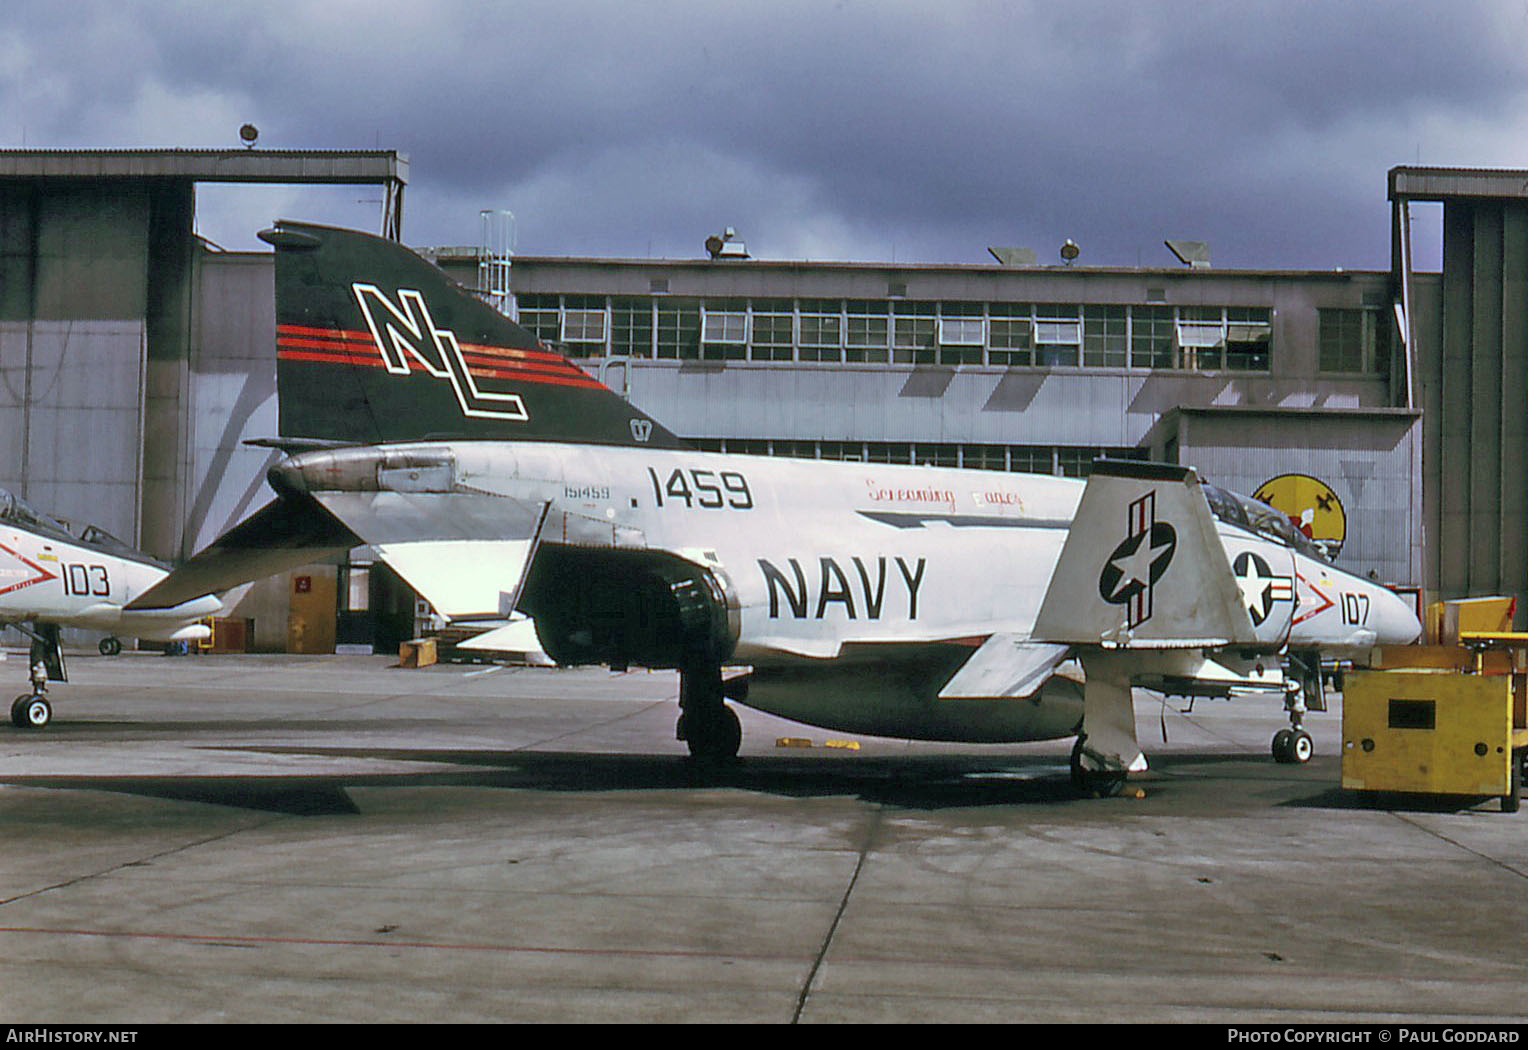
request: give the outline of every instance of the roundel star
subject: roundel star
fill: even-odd
[[[1130,625],[1135,626],[1150,616],[1153,585],[1159,580],[1170,562],[1176,546],[1176,532],[1167,522],[1153,522],[1145,529],[1129,536],[1116,547],[1105,563],[1099,582],[1099,591],[1104,600],[1112,604],[1131,606]]]

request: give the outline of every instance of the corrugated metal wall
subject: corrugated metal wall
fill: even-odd
[[[56,515],[95,522],[132,542],[139,537],[144,417],[143,399],[148,339],[147,315],[149,195],[123,186],[65,183],[44,193],[31,184],[0,185],[0,364],[0,482]]]
[[[1387,583],[1415,584],[1421,558],[1420,491],[1413,469],[1415,446],[1421,435],[1415,417],[1405,412],[1344,416],[1309,413],[1256,414],[1185,412],[1179,426],[1179,462],[1194,466],[1208,482],[1250,495],[1279,475],[1302,474],[1325,483],[1338,498],[1347,520],[1347,534],[1336,560],[1343,568],[1363,574],[1373,573]]]
[[[911,370],[883,366],[831,368],[633,361],[629,365],[631,399],[674,431],[688,435],[848,440],[954,442],[1121,447],[1138,444],[1161,415],[1180,405],[1226,404],[1307,407],[1319,400],[1324,407],[1353,409],[1374,404],[1375,381],[1338,378],[1323,381],[1318,392],[1310,381],[1221,373],[1212,375],[1058,371],[931,368]]]
[[[279,456],[273,450],[243,445],[246,439],[275,437],[276,429],[273,267],[271,255],[205,254],[199,264],[196,320],[190,388],[190,483],[187,488],[184,533],[177,555],[187,558],[272,497],[264,482],[265,471]]]
[[[1439,310],[1431,316],[1419,311],[1417,336],[1418,377],[1425,416],[1423,462],[1428,542],[1427,582],[1445,598],[1501,593],[1518,595],[1520,606],[1528,605],[1528,394],[1528,201],[1466,200],[1445,201],[1442,275]]]

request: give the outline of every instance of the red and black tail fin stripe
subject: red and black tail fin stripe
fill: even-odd
[[[604,386],[560,355],[550,351],[533,351],[473,344],[461,345],[463,357],[472,375],[484,379],[515,380],[609,391]],[[337,331],[293,325],[277,325],[277,347],[279,360],[340,364],[362,367],[386,368],[370,332]],[[412,371],[427,371],[421,363],[404,359]]]
[[[260,236],[276,247],[278,401],[281,437],[371,444],[426,439],[483,438],[683,447],[683,442],[558,353],[455,282],[433,264],[393,241],[353,231],[283,221]]]

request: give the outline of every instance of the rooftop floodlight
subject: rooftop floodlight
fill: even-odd
[[[706,239],[705,246],[709,256],[712,260],[721,259],[747,259],[751,258],[743,242],[736,240],[736,230],[730,226],[725,228],[721,235],[711,235]]]
[[[241,140],[247,149],[253,149],[257,141],[259,133],[257,127],[251,123],[244,123],[239,130],[239,135]]]
[[[1167,247],[1182,264],[1194,268],[1210,268],[1210,248],[1206,242],[1198,241],[1167,239],[1163,242]]]
[[[1073,240],[1067,239],[1061,247],[1059,252],[1061,257],[1067,265],[1071,265],[1080,255],[1080,248]]]

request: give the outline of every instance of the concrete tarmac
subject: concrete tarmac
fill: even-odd
[[[1067,782],[1069,741],[1007,747],[932,745],[861,738],[859,751],[824,747],[834,735],[743,710],[744,759],[724,774],[698,778],[674,738],[674,675],[443,666],[402,671],[387,657],[124,655],[70,655],[71,682],[53,687],[55,723],[41,732],[0,725],[0,1022],[130,1024],[160,1022],[1005,1022],[1424,1023],[1528,1020],[1521,934],[1528,922],[1528,814],[1501,814],[1498,801],[1367,805],[1338,789],[1340,712],[1308,717],[1318,756],[1304,768],[1275,765],[1268,740],[1285,721],[1276,699],[1187,705],[1137,694],[1140,734],[1153,764],[1119,799],[1079,800]],[[0,669],[20,693],[26,664],[14,654]],[[810,738],[813,747],[777,747],[778,737]]]

